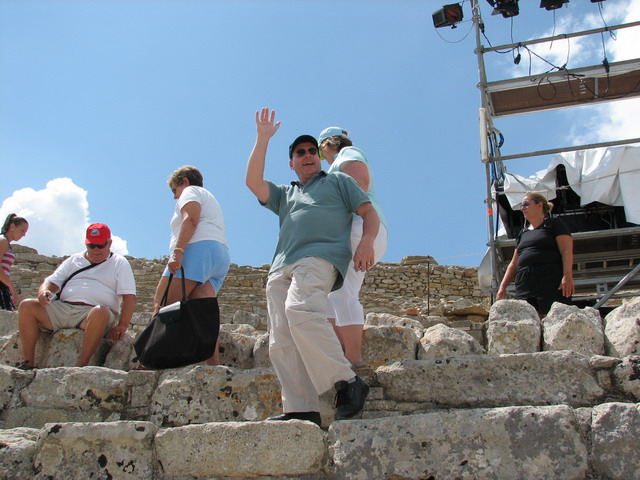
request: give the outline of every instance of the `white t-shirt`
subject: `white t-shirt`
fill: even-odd
[[[80,302],[92,305],[105,305],[117,315],[120,309],[120,295],[131,294],[136,295],[136,288],[135,281],[130,264],[123,256],[113,253],[108,259],[100,264],[76,275],[67,283],[62,292],[61,300],[71,302]],[[70,275],[80,269],[91,264],[85,257],[85,251],[73,255],[68,258],[56,269],[54,273],[44,280],[50,282],[60,287]]]
[[[200,218],[195,231],[188,243],[193,243],[205,240],[212,240],[227,244],[224,234],[224,222],[221,208],[214,196],[208,191],[202,187],[196,186],[187,186],[183,191],[176,203],[175,211],[170,223],[172,234],[170,244],[170,251],[173,251],[176,245],[182,218],[181,210],[188,202],[195,202],[199,203],[201,207]]]

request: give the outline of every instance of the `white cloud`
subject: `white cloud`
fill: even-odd
[[[87,226],[92,223],[89,219],[89,205],[87,199],[87,191],[74,184],[71,178],[59,178],[49,181],[44,189],[37,191],[31,188],[25,188],[15,191],[12,196],[4,200],[0,209],[0,219],[4,219],[9,213],[16,213],[20,216],[25,217],[29,223],[29,229],[27,234],[19,243],[34,248],[44,255],[64,256],[75,253],[84,249],[84,239]],[[114,235],[112,250],[123,255],[128,253],[126,241]]]

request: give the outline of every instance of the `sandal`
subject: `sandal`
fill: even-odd
[[[29,365],[27,361],[26,360],[21,362],[20,363],[15,365],[15,368],[25,371],[28,371],[36,369],[36,367],[32,365]]]

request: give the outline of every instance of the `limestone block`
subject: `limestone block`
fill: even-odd
[[[640,478],[640,429],[640,404],[614,403],[604,403],[593,408],[592,421],[592,447],[593,467],[596,473],[610,480],[627,480]]]
[[[149,324],[150,322],[152,317],[151,313],[139,312],[135,312],[132,317],[130,324],[136,326],[145,326]]]
[[[582,439],[582,443],[588,446],[592,445],[591,444],[591,433],[592,411],[592,407],[580,407],[574,409],[578,425],[578,430]]]
[[[53,423],[45,425],[37,442],[34,463],[37,473],[32,480],[67,479],[87,479],[91,478],[121,480],[158,478],[154,454],[153,441],[158,427],[148,422],[132,422],[120,421],[108,423]]]
[[[605,318],[605,347],[607,355],[618,357],[620,358],[632,355],[640,355],[640,297],[636,297],[631,301],[626,303],[610,312]]]
[[[49,408],[21,406],[15,406],[7,411],[6,417],[3,427],[8,428],[27,427],[41,429],[46,423],[83,422],[91,422],[114,421],[121,419],[119,413],[111,413],[100,410],[76,410],[65,408]]]
[[[25,371],[9,366],[0,364],[0,416],[4,417],[8,411],[20,404],[20,392],[28,386],[32,382],[35,377],[35,370]]]
[[[509,354],[538,352],[540,349],[541,323],[535,309],[525,301],[519,300],[500,300],[493,304],[490,310],[487,332],[488,348],[488,354]]]
[[[156,436],[157,455],[167,478],[205,478],[234,477],[255,478],[261,476],[275,477],[284,476],[288,478],[312,474],[320,472],[326,452],[323,433],[317,426],[309,422],[296,421],[288,422],[270,422],[236,422],[214,423],[163,429]]]
[[[7,337],[3,337],[3,343],[0,347],[0,363],[7,365],[14,366],[19,365],[23,360],[22,349],[18,331]],[[45,364],[47,360],[47,355],[49,350],[49,346],[53,336],[45,332],[40,332],[36,347],[36,353],[35,362],[37,366],[41,366]]]
[[[581,309],[576,306],[566,305],[559,303],[554,303],[546,317],[542,320],[543,336],[543,350],[570,350],[587,355],[604,355],[604,335],[601,317],[598,311],[590,307]]]
[[[398,316],[386,313],[367,313],[365,320],[365,325],[376,326],[393,326],[408,327],[414,330],[419,339],[422,336],[424,331],[424,327],[420,321],[416,319]]]
[[[12,376],[12,372],[14,369],[5,365],[0,365],[0,415],[9,407],[15,391],[15,381]]]
[[[618,364],[614,370],[614,376],[616,385],[625,393],[635,397],[636,401],[640,401],[640,356],[631,356],[623,358],[621,363]]]
[[[270,361],[269,352],[269,333],[264,333],[257,338],[253,350],[254,368],[263,367],[273,367]]]
[[[51,335],[51,339],[47,348],[43,350],[44,362],[35,364],[41,368],[68,367],[75,366],[81,350],[84,334],[83,330],[75,329],[61,329]],[[107,354],[111,346],[111,341],[103,338],[89,362],[89,365],[103,365]]]
[[[390,417],[370,420],[334,422],[328,432],[329,454],[332,478],[353,480],[412,479],[474,479],[493,480],[516,479],[554,480],[563,479],[584,479],[588,471],[587,447],[581,442],[574,411],[566,406],[516,407],[444,411],[399,417]]]
[[[161,426],[180,426],[196,423],[254,420],[260,420],[282,412],[280,385],[273,370],[268,368],[259,368],[246,370],[229,368],[221,366],[209,366],[198,365],[179,369],[165,371],[158,380],[158,385],[151,400],[151,421]]]
[[[365,326],[363,334],[363,357],[365,365],[371,368],[375,368],[382,365],[404,359],[415,359],[416,355],[419,338],[415,331],[411,327],[395,326]]]
[[[463,298],[451,303],[444,304],[443,309],[443,315],[448,316],[458,316],[477,315],[487,317],[489,313],[486,307],[476,301],[469,299]]]
[[[129,406],[133,408],[144,408],[148,409],[152,395],[156,387],[160,372],[156,371],[139,370],[129,371],[127,378],[127,382],[130,392]]]
[[[390,365],[379,367],[376,371],[377,380],[384,389],[386,398],[406,402],[424,402],[435,407],[495,407],[511,405],[536,405],[565,404],[573,406],[588,406],[596,404],[606,393],[598,384],[596,375],[589,364],[589,358],[572,352],[562,351],[492,356],[485,355],[454,357],[443,360],[406,360]]]
[[[17,311],[8,311],[0,309],[0,337],[11,335],[18,332],[18,315]]]
[[[432,327],[426,330],[418,348],[418,353],[417,358],[420,360],[429,360],[431,359],[465,355],[476,355],[485,353],[484,348],[470,335],[462,331],[440,324]]]
[[[433,315],[428,315],[420,318],[419,320],[422,325],[426,329],[438,324],[443,324],[449,326],[449,322],[447,318],[443,316]]]
[[[247,324],[259,330],[266,331],[267,327],[267,319],[264,315],[260,315],[256,313],[249,312],[238,310],[233,314],[232,324]]]
[[[119,412],[123,410],[128,402],[127,373],[102,367],[88,366],[90,367],[78,367],[38,369],[34,379],[20,394],[25,406],[40,408],[57,408],[86,411],[93,410],[101,411],[107,414],[111,412]]]
[[[134,366],[140,363],[133,360],[137,355],[134,349],[134,344],[136,336],[131,331],[127,331],[121,340],[112,343],[104,362],[104,366],[111,369],[129,371]]]
[[[254,363],[253,356],[253,351],[255,343],[259,334],[256,331],[252,326],[243,324],[238,325],[230,324],[224,324],[220,326],[219,343],[219,348],[221,363],[227,366],[239,368],[252,368]]]
[[[14,332],[13,334],[0,337],[0,364],[14,366],[22,362],[23,358],[18,333]]]
[[[35,454],[36,441],[38,434],[38,430],[29,428],[15,428],[17,429],[0,430],[0,480],[30,479],[34,473],[33,464],[33,458]]]
[[[593,368],[598,369],[610,369],[621,363],[621,359],[615,357],[611,357],[598,355],[595,355],[590,358],[590,364]]]

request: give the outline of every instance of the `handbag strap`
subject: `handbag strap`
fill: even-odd
[[[170,274],[166,289],[161,299],[160,303],[160,307],[165,306],[167,300],[169,288],[171,284],[173,278],[173,274]],[[181,273],[182,299],[183,301],[187,301],[186,295],[185,278],[185,274],[184,269],[181,265],[180,269]]]
[[[66,285],[73,277],[82,272],[97,266],[105,262],[107,260],[105,260],[102,262],[93,264],[93,262],[89,265],[79,269],[71,274],[62,284],[59,290],[55,295],[56,295],[59,300],[60,300],[62,291]],[[107,259],[111,257],[114,253],[112,251]]]

